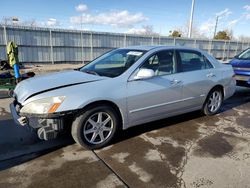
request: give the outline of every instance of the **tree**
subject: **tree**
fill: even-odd
[[[248,36],[240,35],[242,36],[239,36],[238,40],[242,42],[250,42],[250,37]]]
[[[172,33],[168,36],[173,37],[181,37],[182,36],[181,32],[180,32],[176,30],[173,31],[169,33]]]
[[[191,38],[207,38],[205,39],[209,38],[203,33],[201,31],[198,26],[194,23],[192,27],[192,33]],[[183,35],[180,36],[184,37],[188,37],[189,26],[189,22],[188,20],[185,24],[185,25],[182,26],[175,29],[177,31]]]
[[[4,25],[12,25],[13,21],[12,23],[12,18],[10,17],[3,17],[1,21],[1,24]]]
[[[214,38],[214,39],[223,40],[229,40],[233,37],[229,35],[231,34],[226,30],[223,31],[221,31],[217,32],[217,33]]]
[[[16,17],[3,17],[1,21],[0,20],[0,24],[5,25],[18,25],[23,26],[36,27],[38,24],[35,19],[33,19],[22,21],[20,20]]]
[[[30,19],[32,20],[28,20],[21,23],[21,25],[26,26],[33,27],[37,27],[38,24],[36,20],[34,19]]]
[[[142,26],[142,27],[144,31],[144,35],[155,36],[155,35],[159,35],[159,33],[156,33],[154,30],[152,25],[146,25]]]

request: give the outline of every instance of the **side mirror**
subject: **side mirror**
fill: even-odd
[[[151,69],[147,69],[143,68],[139,70],[135,76],[134,79],[135,80],[147,79],[152,78],[155,74],[153,70]]]

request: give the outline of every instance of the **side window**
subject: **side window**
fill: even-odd
[[[181,69],[179,69],[183,72],[199,70],[208,69],[213,67],[209,61],[208,61],[206,57],[199,52],[193,51],[181,51],[180,49],[179,54],[180,65]]]
[[[157,55],[153,55],[150,59],[149,57],[149,61],[148,59],[150,65],[158,65],[159,64],[158,57]]]
[[[208,59],[204,56],[203,57],[203,58],[206,63],[205,65],[206,69],[214,68],[213,67],[213,66]]]
[[[158,52],[150,57],[150,58],[145,61],[141,68],[145,68],[152,69],[155,73],[155,75],[164,75],[173,74],[175,71],[175,62],[174,51],[170,50],[164,50],[166,51],[162,51]]]

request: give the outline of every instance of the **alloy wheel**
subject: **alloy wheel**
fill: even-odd
[[[213,92],[210,96],[208,100],[208,107],[209,111],[213,113],[214,112],[215,112],[220,108],[222,101],[222,97],[221,92],[220,92],[216,90],[216,91]]]
[[[114,123],[113,120],[109,114],[105,112],[97,112],[89,117],[84,125],[83,129],[83,133],[86,140],[91,144],[98,144],[102,143],[108,139],[112,132],[114,127]]]

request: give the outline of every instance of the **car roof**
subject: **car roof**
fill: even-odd
[[[122,49],[137,50],[144,50],[146,51],[155,50],[159,49],[157,50],[170,49],[178,49],[191,50],[202,51],[200,50],[195,48],[180,46],[169,46],[160,45],[156,46],[132,46],[121,48]]]

